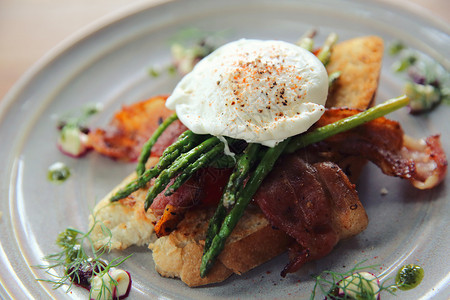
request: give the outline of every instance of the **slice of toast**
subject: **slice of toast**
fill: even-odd
[[[284,252],[293,240],[283,232],[272,227],[258,207],[250,205],[228,239],[224,248],[212,270],[205,278],[200,278],[200,265],[208,223],[214,212],[214,209],[196,209],[187,212],[184,219],[178,224],[177,229],[170,234],[160,238],[148,246],[153,252],[153,257],[157,270],[162,276],[179,278],[191,287],[223,281],[233,273],[242,274]]]
[[[384,48],[383,40],[375,36],[364,37],[356,38],[339,43],[334,47],[331,55],[330,62],[327,66],[327,70],[329,74],[336,71],[342,72],[328,96],[326,107],[345,107],[361,109],[365,110],[372,105],[375,97],[378,84],[381,67]]]
[[[327,71],[330,74],[339,70],[341,74],[335,83],[328,96],[326,104],[327,107],[346,107],[360,109],[364,110],[373,105],[378,85],[381,68],[384,49],[384,43],[382,39],[376,36],[368,36],[351,39],[337,44],[333,49]],[[338,163],[339,165],[347,174],[352,182],[355,184],[363,168],[368,161],[362,158],[350,157]]]
[[[105,244],[111,239],[110,247],[116,249],[123,249],[129,246],[150,244],[153,253],[156,269],[162,276],[171,277],[178,277],[189,286],[196,286],[223,281],[233,273],[241,274],[275,257],[286,250],[291,240],[287,235],[271,226],[258,208],[248,209],[228,240],[224,250],[219,257],[217,263],[207,277],[200,278],[199,269],[203,248],[205,231],[213,211],[205,209],[192,210],[187,212],[184,219],[171,234],[158,239],[152,243],[153,225],[156,219],[152,214],[143,212],[143,203],[147,188],[143,188],[125,199],[112,204],[109,203],[110,194],[99,203],[94,210],[96,222],[92,238],[97,248]],[[364,109],[372,104],[377,87],[383,49],[383,41],[377,37],[364,37],[342,42],[336,46],[327,69],[330,73],[339,69],[342,73],[328,99],[327,107],[342,106]],[[355,168],[354,173],[358,172],[365,161],[357,158],[352,158],[347,162],[349,168]],[[111,231],[111,237],[105,236],[102,225]],[[123,185],[133,179],[132,175],[119,186]],[[91,225],[94,225],[94,218],[91,217]]]
[[[133,245],[142,246],[147,245],[152,241],[156,217],[149,211],[145,213],[144,204],[147,188],[140,189],[127,197],[117,202],[111,203],[110,199],[117,191],[136,178],[136,173],[133,173],[128,176],[96,205],[92,213],[89,218],[90,226],[92,229],[91,238],[96,249],[106,245],[111,249],[123,250]],[[152,157],[148,161],[148,166],[153,166],[158,162],[158,158]]]

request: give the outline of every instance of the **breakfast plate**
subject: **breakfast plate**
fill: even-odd
[[[57,118],[70,111],[77,112],[86,103],[101,103],[104,109],[92,119],[92,126],[104,126],[119,107],[156,95],[170,93],[180,77],[165,75],[154,78],[148,75],[149,67],[168,65],[171,61],[169,40],[183,28],[196,28],[210,32],[222,32],[226,42],[241,38],[276,39],[294,42],[306,31],[312,28],[319,29],[318,41],[322,42],[329,32],[336,32],[341,40],[366,35],[380,35],[387,45],[399,39],[433,59],[449,70],[450,40],[448,26],[423,15],[380,2],[354,0],[338,2],[331,0],[305,1],[284,0],[278,1],[225,1],[186,0],[182,1],[164,1],[157,5],[140,5],[85,31],[59,47],[40,61],[20,80],[0,103],[1,170],[0,175],[0,297],[5,299],[88,298],[88,292],[80,288],[53,290],[51,285],[35,279],[50,277],[44,271],[33,267],[42,263],[42,257],[57,250],[54,238],[68,226],[87,230],[88,215],[98,201],[134,169],[134,164],[116,162],[92,152],[79,160],[60,153],[55,145],[58,134],[56,128]],[[399,179],[385,176],[375,167],[367,165],[358,183],[359,196],[367,211],[370,220],[368,229],[352,239],[340,242],[332,253],[319,261],[308,263],[297,273],[281,278],[279,274],[287,259],[285,254],[241,276],[234,275],[222,283],[199,288],[188,288],[179,280],[163,278],[156,273],[150,253],[145,247],[134,247],[122,253],[112,252],[110,256],[134,254],[122,267],[131,273],[134,284],[129,299],[308,299],[315,282],[310,276],[325,270],[345,271],[360,261],[378,265],[376,272],[383,278],[392,278],[400,266],[414,262],[424,268],[425,276],[421,285],[411,291],[401,292],[401,299],[446,299],[450,292],[449,247],[450,176],[434,190],[418,191]],[[444,149],[450,149],[449,122],[450,107],[443,104],[430,113],[412,117],[405,108],[389,116],[400,121],[407,134],[417,138],[440,133]],[[391,70],[393,60],[386,52],[376,101],[377,103],[402,94],[403,79]],[[48,167],[56,161],[64,162],[71,170],[72,175],[65,183],[57,185],[46,180]],[[386,293],[381,297],[388,299],[395,296]]]

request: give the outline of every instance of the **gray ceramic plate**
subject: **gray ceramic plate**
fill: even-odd
[[[168,39],[182,28],[195,27],[211,31],[227,30],[227,40],[242,38],[280,39],[294,42],[310,27],[318,28],[321,34],[318,39],[322,41],[329,32],[336,31],[342,39],[372,34],[382,36],[387,44],[398,39],[429,55],[448,68],[450,38],[448,27],[427,17],[376,2],[318,0],[314,1],[223,1],[191,0],[169,2],[150,7],[139,7],[109,21],[103,26],[85,31],[44,58],[18,83],[1,103],[0,118],[0,158],[0,210],[3,214],[0,223],[0,297],[17,299],[87,298],[87,292],[79,288],[67,294],[62,290],[52,290],[50,285],[37,283],[35,278],[45,278],[46,274],[29,266],[41,263],[42,256],[55,251],[54,239],[67,225],[86,230],[88,214],[94,203],[130,172],[134,166],[115,162],[92,153],[79,161],[63,156],[56,148],[55,116],[71,111],[78,111],[85,102],[102,102],[106,109],[93,121],[103,125],[123,103],[131,103],[157,94],[170,92],[177,79],[169,77],[151,78],[147,75],[147,67],[170,62]],[[123,266],[132,273],[134,281],[131,299],[157,298],[162,299],[287,298],[308,299],[313,283],[309,276],[324,269],[345,270],[359,261],[367,259],[369,264],[380,264],[379,274],[386,277],[393,276],[400,265],[418,262],[425,270],[426,275],[422,284],[412,291],[401,293],[401,299],[445,299],[449,294],[449,197],[450,177],[439,187],[430,191],[416,191],[408,183],[382,175],[378,169],[368,165],[359,183],[360,196],[371,220],[368,229],[357,237],[340,243],[331,255],[303,267],[297,274],[281,279],[279,273],[287,258],[282,256],[242,276],[234,276],[222,284],[192,289],[186,287],[180,281],[162,278],[155,272],[150,253],[144,248],[131,249],[136,254]],[[430,114],[413,118],[404,110],[393,114],[393,118],[400,119],[407,133],[415,137],[441,133],[445,150],[450,148],[449,106],[442,106]],[[401,94],[402,83],[390,70],[391,59],[386,55],[377,100],[381,101]],[[71,179],[59,186],[49,183],[46,178],[47,167],[56,161],[63,161],[73,169]],[[382,187],[390,192],[385,196],[380,195]]]

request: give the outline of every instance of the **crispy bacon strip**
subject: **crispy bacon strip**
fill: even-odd
[[[282,272],[282,276],[296,271],[306,262],[320,258],[328,254],[340,239],[349,237],[357,234],[365,229],[368,223],[368,219],[364,209],[361,204],[354,186],[343,172],[336,164],[329,162],[317,163],[313,165],[306,162],[298,156],[290,155],[282,158],[264,181],[254,198],[271,224],[285,232],[296,240],[296,244],[290,248],[290,262]]]
[[[438,135],[431,136],[425,139],[415,140],[406,135],[404,137],[404,144],[401,152],[403,157],[413,160],[416,166],[417,176],[410,179],[411,183],[418,189],[430,189],[438,185],[445,177],[447,170],[448,162],[440,141],[440,136]]]
[[[200,205],[205,206],[214,206],[218,204],[225,186],[231,173],[232,169],[220,169],[209,167],[200,170],[173,194],[165,197],[164,193],[159,194],[154,200],[150,208],[155,216],[159,217],[155,227],[155,232],[158,237],[168,235],[177,225],[182,219],[186,210],[192,207]]]
[[[380,167],[385,174],[407,179],[418,189],[429,189],[438,185],[445,178],[448,163],[438,135],[432,136],[424,140],[415,140],[405,135],[399,123],[385,118],[379,118],[354,129],[334,136],[322,142],[313,145],[300,152],[305,153],[314,153],[307,155],[319,161],[326,159],[337,162],[351,156],[362,157],[371,161]],[[356,114],[359,110],[345,109],[331,109],[326,112],[315,126],[323,126],[350,115]]]
[[[184,210],[190,208],[199,204],[201,200],[204,196],[203,183],[201,177],[197,174],[185,182],[176,192],[169,196],[164,196],[164,191],[157,196],[150,207],[151,210],[155,216],[159,216],[163,215],[164,211],[168,205],[178,208],[180,213]],[[174,179],[172,179],[169,185],[173,183]]]
[[[157,96],[144,101],[133,104],[129,106],[125,106],[114,116],[107,129],[97,129],[89,133],[89,141],[95,151],[112,158],[124,161],[135,161],[139,156],[142,146],[150,137],[163,120],[174,113],[165,107],[165,101],[168,96]],[[166,147],[175,140],[180,133],[186,130],[186,127],[179,122],[172,124],[160,138],[152,151],[152,155],[159,156]]]
[[[164,212],[160,219],[157,222],[154,228],[155,232],[158,237],[162,237],[171,233],[173,229],[175,229],[177,224],[182,220],[182,213],[178,210],[180,209],[172,205],[168,204],[164,210]]]
[[[223,192],[223,189],[226,184],[231,173],[232,169],[220,169],[211,167],[207,167],[199,170],[184,184],[173,194],[169,196],[165,196],[163,191],[154,200],[150,208],[156,216],[162,215],[163,211],[167,205],[173,205],[173,206],[186,209],[198,205],[210,206],[217,205]]]

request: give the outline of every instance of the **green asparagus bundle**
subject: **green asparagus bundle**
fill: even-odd
[[[201,164],[202,155],[206,155],[215,156],[223,152],[223,143],[221,143],[217,137],[211,137],[206,140],[189,151],[180,155],[170,166],[163,170],[162,170],[157,179],[149,190],[145,200],[145,210],[148,210],[155,197],[164,190],[172,178],[179,174],[185,173],[189,166],[198,165],[197,168],[203,167],[207,164]]]
[[[288,138],[274,147],[266,150],[263,157],[258,165],[256,169],[250,177],[246,185],[240,187],[237,200],[234,206],[229,213],[224,219],[217,233],[213,236],[207,236],[204,251],[200,268],[200,276],[203,278],[212,267],[217,257],[224,248],[226,240],[231,234],[257,190],[266,176],[272,169],[279,156],[282,154],[289,142]],[[218,224],[211,224],[211,222],[209,227],[219,228]],[[220,219],[216,219],[215,221],[220,221]],[[219,203],[219,209],[221,209]]]
[[[168,147],[163,153],[159,160],[158,164],[152,168],[144,171],[137,179],[131,182],[126,186],[122,189],[117,192],[110,200],[112,202],[117,201],[126,197],[135,191],[146,186],[151,179],[157,176],[165,169],[173,163],[181,154],[186,152],[194,148],[203,137],[195,134],[189,130],[187,130],[178,137],[177,141]],[[147,161],[148,157],[146,159],[139,162],[144,166]],[[147,151],[151,152],[150,146]],[[154,138],[152,136],[150,139]]]

